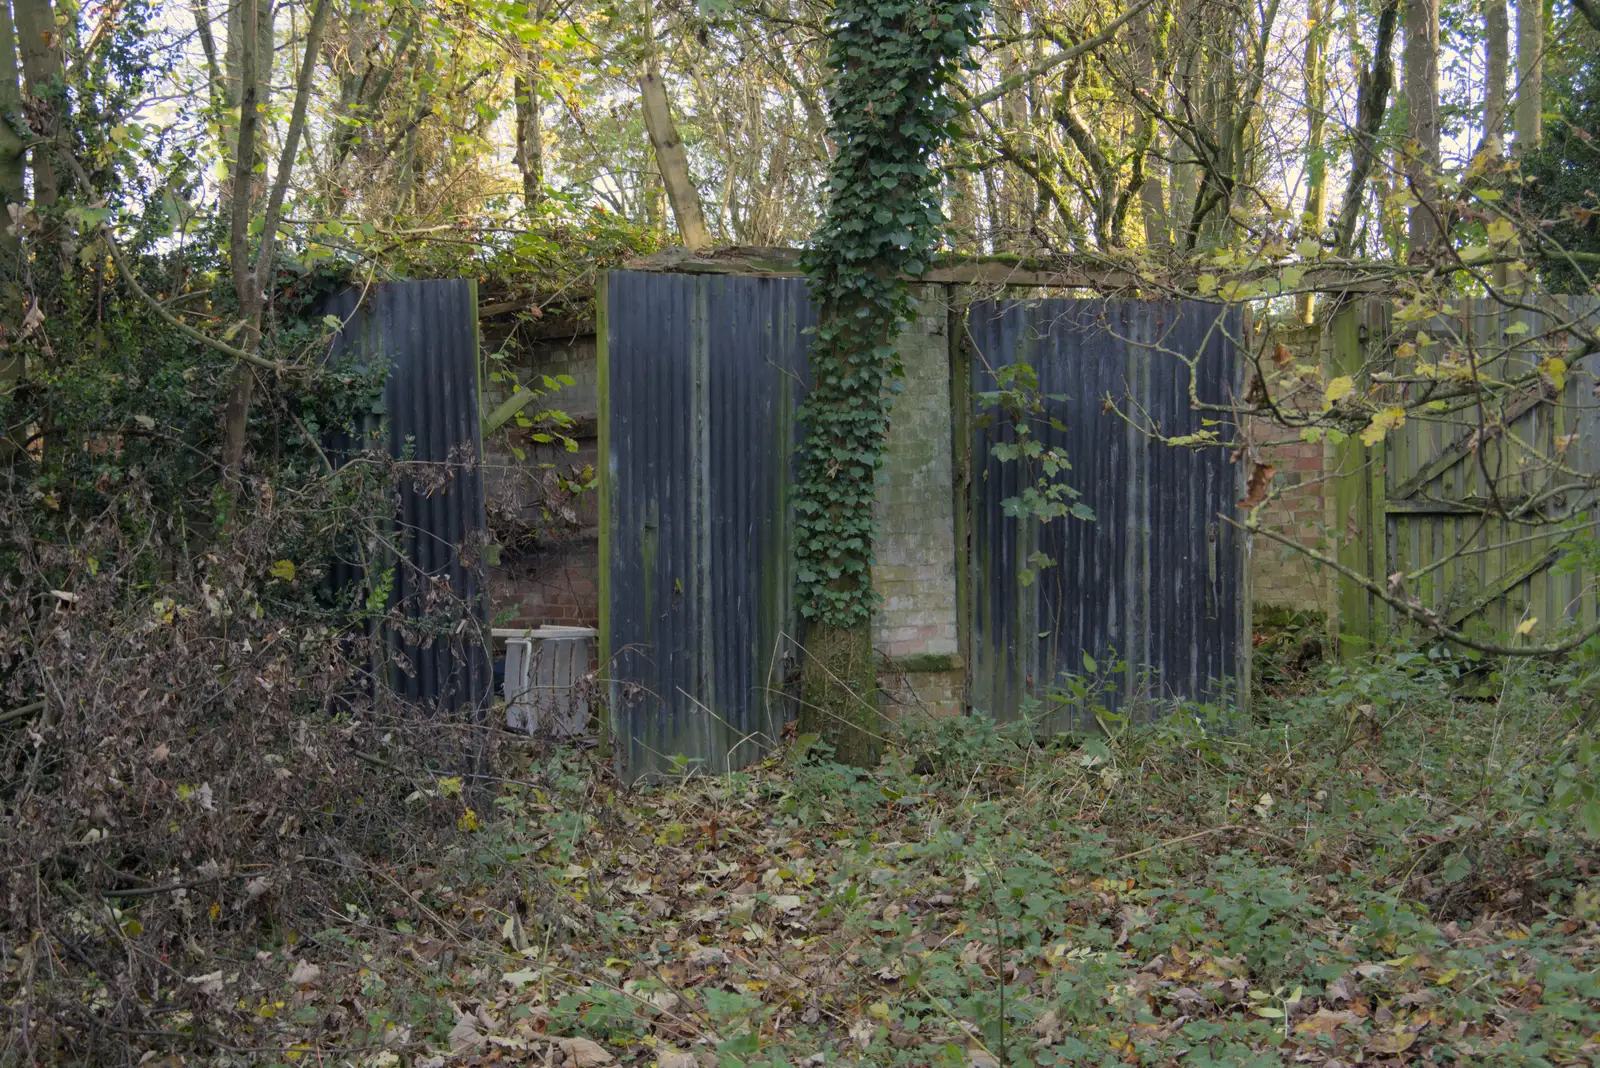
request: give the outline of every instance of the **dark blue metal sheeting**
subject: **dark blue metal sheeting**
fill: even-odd
[[[969,596],[966,642],[971,706],[1006,721],[1032,710],[1047,730],[1091,727],[1096,710],[1148,716],[1166,698],[1217,699],[1243,691],[1248,664],[1243,536],[1218,515],[1233,516],[1240,490],[1237,471],[1224,450],[1174,447],[1157,440],[1211,430],[1226,441],[1225,416],[1192,409],[1190,365],[1199,399],[1226,407],[1233,400],[1241,312],[1208,303],[1052,299],[974,303],[967,314],[971,394],[996,390],[994,369],[1025,360],[1038,373],[1040,393],[1065,397],[1045,405],[1066,430],[1050,428],[1045,417],[1031,422],[1038,439],[1067,455],[1073,469],[1063,477],[1097,516],[1093,522],[1059,517],[1046,524],[1007,516],[1004,501],[1018,496],[1030,478],[1019,461],[996,459],[991,447],[1016,436],[1009,420],[974,417],[970,441]],[[1074,689],[1070,676],[1091,691],[1089,699],[1061,700]]]
[[[621,774],[629,780],[699,767],[720,772],[746,765],[766,752],[791,710],[782,690],[793,663],[794,610],[790,491],[796,432],[794,413],[807,381],[805,330],[815,321],[803,279],[613,271],[607,277],[599,327],[602,455],[601,650]]]
[[[481,453],[476,285],[470,279],[388,282],[330,297],[321,311],[345,321],[332,346],[329,362],[388,367],[381,412],[329,439],[330,454],[346,461],[362,448],[384,448],[399,464],[398,504],[391,533],[392,552],[366,560],[378,584],[392,571],[392,599],[415,624],[383,635],[389,657],[377,674],[402,696],[431,710],[480,716],[487,710],[491,686],[483,548],[486,528]],[[361,581],[366,568],[353,548],[334,583]]]

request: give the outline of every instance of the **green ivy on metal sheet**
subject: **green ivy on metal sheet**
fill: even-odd
[[[848,628],[864,624],[876,603],[870,579],[876,471],[881,463],[889,416],[889,396],[901,371],[894,341],[913,308],[905,278],[922,275],[938,245],[944,222],[933,155],[945,142],[956,113],[946,91],[967,60],[985,5],[977,0],[839,0],[831,14],[831,127],[837,153],[832,165],[826,214],[803,261],[820,318],[810,350],[813,384],[800,413],[806,429],[796,491],[798,584],[801,613],[828,626]]]

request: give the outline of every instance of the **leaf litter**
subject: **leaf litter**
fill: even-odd
[[[1549,771],[1540,749],[1565,736],[1564,712],[1549,700],[1463,718],[1456,700],[1404,676],[1359,684],[1337,674],[1311,697],[1280,703],[1265,720],[1220,724],[1186,709],[1156,726],[1038,743],[979,719],[905,726],[880,768],[865,773],[826,763],[803,738],[746,771],[623,789],[587,751],[552,749],[531,755],[485,799],[465,795],[430,801],[497,811],[452,854],[395,868],[370,881],[367,898],[330,911],[330,926],[279,949],[281,988],[250,992],[223,971],[196,973],[190,986],[252,1007],[254,1028],[235,1042],[314,1051],[348,1064],[648,1066],[1227,1064],[1590,1064],[1600,1055],[1600,905],[1597,846],[1539,799]],[[1370,715],[1389,717],[1380,738],[1363,726]],[[1382,694],[1369,714],[1362,685]]]

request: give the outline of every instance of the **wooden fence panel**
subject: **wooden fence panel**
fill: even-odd
[[[1490,299],[1464,300],[1452,313],[1413,323],[1377,301],[1354,304],[1340,312],[1330,330],[1330,374],[1351,374],[1376,402],[1410,406],[1406,422],[1370,446],[1353,435],[1337,449],[1335,534],[1339,562],[1387,588],[1393,583],[1457,629],[1503,637],[1529,625],[1536,638],[1595,619],[1593,575],[1556,565],[1579,538],[1595,530],[1584,514],[1596,498],[1591,482],[1600,474],[1600,401],[1595,394],[1598,356],[1584,354],[1566,328],[1578,319],[1592,325],[1600,315],[1600,300],[1588,297],[1543,298],[1541,309],[1507,309]],[[1416,626],[1358,583],[1344,580],[1337,597],[1338,631],[1346,655],[1357,655],[1398,632],[1415,633]],[[1452,386],[1473,373],[1494,385],[1476,396],[1451,396]]]

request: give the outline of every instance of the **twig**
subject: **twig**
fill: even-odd
[[[133,897],[150,896],[193,888],[231,879],[261,877],[272,872],[250,871],[214,875],[156,886],[106,890],[100,892],[101,898]]]
[[[1195,840],[1228,830],[1238,829],[1238,825],[1228,824],[1179,837],[1162,841],[1147,847],[1115,857],[1109,863],[1113,864],[1125,861],[1174,845]]]
[[[1053,55],[1002,81],[992,89],[961,102],[957,107],[963,113],[980,108],[1001,98],[1053,69],[1110,41],[1123,26],[1151,6],[1153,0],[1145,0],[1124,12],[1100,33],[1071,47]]]
[[[26,717],[44,708],[46,703],[44,699],[39,699],[4,713],[0,715],[0,725],[4,725]]]
[[[1441,639],[1490,655],[1528,657],[1554,656],[1571,651],[1600,633],[1600,622],[1562,641],[1545,645],[1511,646],[1481,641],[1453,628],[1418,602],[1412,603],[1396,598],[1380,585],[1327,555],[1252,521],[1242,523],[1231,517],[1219,513],[1219,519],[1250,534],[1259,534],[1295,550],[1315,561],[1328,567],[1432,631]]]

